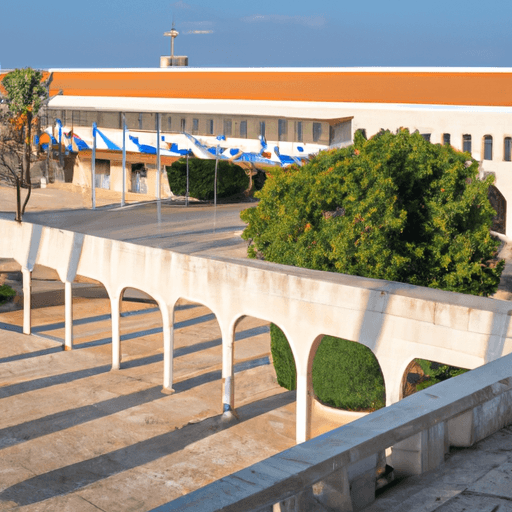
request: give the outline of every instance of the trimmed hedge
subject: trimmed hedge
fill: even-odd
[[[205,160],[189,158],[189,196],[203,200],[209,200],[214,199],[215,160]],[[226,161],[220,160],[218,164],[217,197],[224,198],[235,195],[244,191],[249,187],[250,179],[242,167]],[[166,168],[170,186],[173,193],[177,195],[185,195],[186,191],[186,158],[182,158]]]
[[[348,410],[375,410],[385,406],[385,390],[384,381],[378,361],[370,349],[358,343],[330,336],[324,336],[319,346],[313,362],[313,371],[312,375],[314,392],[320,401],[327,405]]]
[[[313,362],[312,378],[315,395],[324,404],[349,410],[374,410],[385,406],[385,395],[384,380],[378,362],[371,350],[364,346],[354,342],[330,336],[325,336],[319,346]],[[296,389],[296,368],[292,352],[284,333],[275,325],[271,323],[271,351],[279,385],[290,390]]]
[[[295,361],[289,344],[286,337],[280,328],[273,324],[270,325],[271,343],[271,351],[273,362],[277,377],[278,384],[288,390],[295,390],[297,382]]]

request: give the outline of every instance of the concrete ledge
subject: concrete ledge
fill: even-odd
[[[163,506],[156,508],[154,512],[186,511],[209,512],[221,512],[272,510],[273,504],[287,504],[278,510],[289,510],[287,502],[298,500],[296,511],[314,510],[315,490],[330,488],[330,500],[337,494],[337,502],[343,505],[336,510],[357,510],[368,504],[375,489],[375,474],[372,478],[371,470],[378,453],[391,446],[402,474],[418,474],[438,466],[444,461],[444,454],[449,444],[475,442],[496,431],[512,421],[512,355],[508,355],[472,371],[419,392],[395,404],[276,455]],[[410,463],[410,455],[402,457],[404,450],[414,454]],[[464,429],[457,433],[457,428],[462,425]]]

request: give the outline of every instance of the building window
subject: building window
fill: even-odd
[[[208,121],[207,119],[207,134],[209,135],[213,135],[214,131],[214,121],[213,119],[209,119]]]
[[[240,122],[240,138],[247,138],[247,121],[245,120]]]
[[[143,113],[139,113],[138,120],[138,129],[141,130],[143,129]]]
[[[296,140],[299,142],[303,142],[303,124],[301,121],[297,121],[299,122],[296,122]]]
[[[265,137],[265,122],[263,121],[261,122],[260,123],[260,135],[263,137]]]
[[[471,135],[467,134],[463,135],[463,151],[471,153],[472,151],[472,140]]]
[[[224,119],[223,124],[223,135],[226,137],[231,137],[232,135],[232,120],[230,119]]]
[[[193,120],[193,127],[192,129],[195,134],[198,132],[199,128],[199,119],[195,118]]]
[[[279,119],[278,122],[278,140],[281,141],[286,141],[287,139],[287,135],[288,129],[287,120],[283,119]]]
[[[484,137],[484,160],[492,160],[492,147],[493,141],[492,142],[492,137],[493,136],[487,135],[485,136]]]
[[[172,118],[169,116],[167,119],[167,127],[168,131],[172,131]]]
[[[512,160],[511,155],[512,157],[512,138],[510,137],[505,137],[504,142],[504,160],[506,161],[510,161]]]
[[[322,127],[321,123],[313,123],[313,140],[314,142],[318,142],[320,140],[322,133]]]
[[[183,118],[182,117],[180,125],[181,127],[181,132],[185,132],[186,130],[186,120],[187,119]]]
[[[429,133],[424,133],[420,135],[424,138],[425,141],[430,142],[431,138],[431,134]]]
[[[443,145],[450,145],[451,143],[451,138],[449,133],[444,133],[443,136]]]

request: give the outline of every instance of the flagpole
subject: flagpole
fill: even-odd
[[[217,176],[219,149],[219,144],[217,144],[216,149],[215,167],[215,171],[214,190],[214,205],[216,208],[217,202]]]
[[[95,121],[92,126],[93,143],[92,152],[91,168],[92,172],[92,209],[95,209],[96,205],[95,184],[95,179],[96,175],[95,171],[96,149],[96,130],[97,126]]]
[[[126,178],[126,122],[125,113],[122,114],[123,134],[122,163],[122,191],[121,206],[125,206],[125,200]]]
[[[161,199],[161,186],[160,182],[161,164],[160,147],[160,143],[161,135],[160,137],[161,122],[160,113],[157,113],[156,115],[157,145],[157,165],[156,188],[156,192],[157,200],[160,201]]]
[[[189,152],[187,152],[186,159],[186,189],[185,204],[188,208],[189,198]]]

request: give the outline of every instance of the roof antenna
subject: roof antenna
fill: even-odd
[[[170,58],[162,56],[161,59],[161,67],[186,66],[188,66],[188,57],[184,56],[179,57],[175,57],[174,52],[174,39],[180,34],[175,28],[174,14],[173,12],[172,26],[171,30],[164,33],[164,36],[167,36],[171,38],[171,42],[170,49],[171,51]]]
[[[179,32],[175,29],[174,12],[173,14],[173,18],[171,31],[164,33],[165,36],[170,36],[171,38],[171,60],[170,65],[173,66],[174,56],[174,40],[179,34]]]

